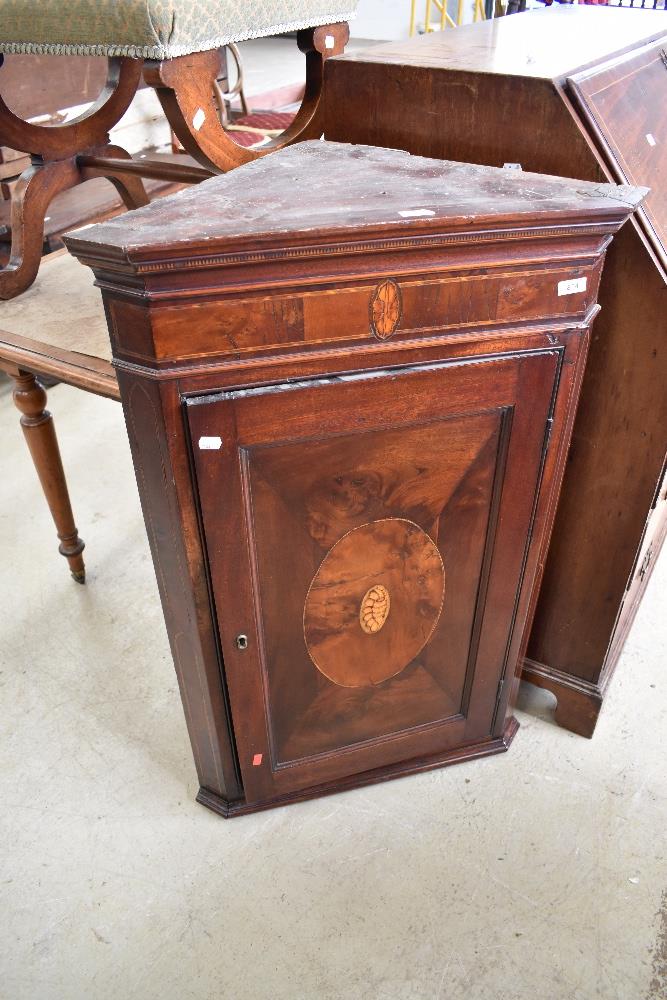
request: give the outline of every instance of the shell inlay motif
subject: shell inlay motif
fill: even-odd
[[[380,583],[370,588],[364,596],[360,604],[359,619],[362,630],[368,634],[374,634],[380,631],[386,622],[390,609],[390,596],[388,590]]]
[[[385,340],[394,333],[400,321],[402,313],[402,301],[400,289],[397,283],[391,279],[387,279],[377,287],[371,299],[370,306],[370,318],[372,331],[380,339]]]

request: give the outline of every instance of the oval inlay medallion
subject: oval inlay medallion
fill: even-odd
[[[362,600],[359,613],[360,627],[368,634],[375,634],[381,630],[387,619],[390,608],[390,594],[382,584],[377,584],[368,590]]]
[[[347,533],[329,550],[311,583],[304,606],[304,639],[309,656],[318,670],[334,683],[344,687],[365,687],[379,684],[398,674],[416,658],[431,637],[439,620],[444,600],[445,572],[439,550],[428,534],[412,521],[399,518],[387,518],[366,523]]]
[[[386,279],[376,289],[370,301],[370,319],[372,332],[380,339],[387,339],[393,334],[399,323],[402,313],[402,299],[400,289],[397,283],[391,279]]]

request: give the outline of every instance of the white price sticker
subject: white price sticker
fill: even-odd
[[[571,279],[560,281],[558,284],[558,296],[565,296],[584,292],[587,287],[587,277],[582,277],[580,278]]]
[[[222,439],[218,436],[203,436],[199,438],[198,446],[200,450],[220,450],[222,443]]]
[[[406,218],[427,217],[435,216],[435,212],[433,210],[423,209],[415,209],[411,210],[398,211],[398,214],[402,217]]]

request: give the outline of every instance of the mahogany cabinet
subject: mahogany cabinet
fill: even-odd
[[[667,145],[667,13],[659,11],[556,5],[550,8],[397,43],[383,45],[333,61],[327,66],[326,138],[405,149],[416,154],[501,166],[507,163],[529,170],[575,178],[639,183],[652,188],[644,205],[611,245],[599,296],[602,312],[596,324],[549,554],[524,668],[524,676],[557,695],[556,721],[581,735],[592,735],[611,675],[667,529],[667,485],[664,472],[667,447]]]
[[[93,268],[103,294],[142,503],[200,782],[199,800],[226,816],[504,750],[514,734],[513,684],[569,437],[606,246],[640,199],[640,192],[427,160],[388,150],[314,142],[296,146],[124,217],[82,230],[67,239],[70,250]]]

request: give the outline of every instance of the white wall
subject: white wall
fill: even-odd
[[[389,41],[409,38],[410,0],[359,0],[356,19],[351,22],[351,38],[358,39],[384,40]],[[424,26],[426,0],[416,0],[416,27]],[[470,22],[472,18],[474,0],[466,0],[464,7],[464,23]],[[449,0],[449,11],[451,16],[455,17],[458,7],[456,0]],[[439,18],[437,10],[432,4],[431,21],[437,25]]]
[[[352,38],[380,40],[397,40],[407,38],[409,34],[410,6],[410,0],[359,0],[356,19],[352,21],[350,25]],[[418,16],[425,0],[418,0]],[[423,21],[423,10],[420,17]]]

